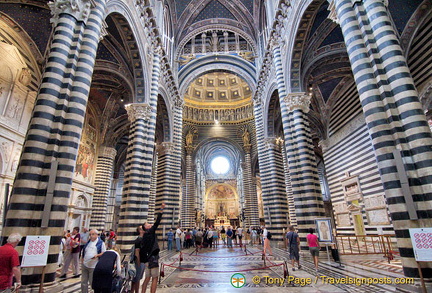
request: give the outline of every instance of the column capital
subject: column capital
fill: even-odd
[[[291,93],[284,97],[284,101],[288,110],[288,112],[291,112],[297,109],[303,110],[304,113],[308,113],[309,111],[310,104],[311,100],[311,96],[304,93]]]
[[[105,146],[101,146],[99,150],[99,156],[102,157],[106,157],[110,158],[114,160],[117,153],[116,149],[113,147]]]
[[[327,10],[330,11],[329,16],[328,14],[327,18],[333,21],[338,24],[340,24],[340,22],[337,15],[336,6],[336,0],[328,0],[329,4]]]
[[[158,155],[169,154],[173,152],[174,150],[174,143],[170,142],[163,142],[161,143],[156,145],[156,150],[158,154]]]
[[[278,146],[276,142],[276,138],[274,137],[266,137],[268,138],[264,138],[264,142],[267,149],[278,150]]]
[[[132,122],[138,119],[150,120],[150,119],[152,115],[152,109],[150,105],[149,104],[141,103],[136,103],[132,104],[129,104],[124,107],[127,111],[129,119]]]
[[[48,4],[51,10],[51,14],[54,16],[49,20],[56,26],[58,22],[60,14],[64,13],[73,16],[77,20],[86,23],[88,19],[92,5],[92,0],[54,0],[53,2],[49,2]]]

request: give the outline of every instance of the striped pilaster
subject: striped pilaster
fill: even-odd
[[[244,228],[253,226],[258,228],[259,224],[259,220],[258,201],[257,196],[256,189],[252,189],[256,186],[253,184],[251,168],[250,145],[248,147],[246,144],[245,149],[246,151],[245,156],[245,160],[243,166],[243,189],[245,200],[245,213],[246,221],[245,219],[246,227]]]
[[[105,1],[95,0],[95,7],[85,6],[87,1],[79,1],[75,3],[86,16],[76,15],[67,4],[60,5],[58,1],[52,3],[57,13],[54,19],[55,24],[54,33],[45,69],[26,136],[17,172],[3,233],[5,237],[14,231],[25,235],[51,235],[47,264],[45,271],[44,283],[54,282],[60,244],[67,215],[67,206],[71,190],[73,174],[82,130],[95,59],[105,8]],[[38,268],[26,268],[21,278],[23,285],[35,285],[40,283],[42,267]],[[58,161],[58,168],[53,170],[54,178],[52,186],[48,186],[50,170],[53,161]],[[44,208],[48,205],[52,204],[47,212],[48,219],[47,228],[41,228]],[[54,198],[49,202],[49,195]]]
[[[263,109],[260,101],[255,100],[254,109],[258,150],[258,155],[262,187],[262,196],[266,226],[273,234],[275,239],[280,240],[282,239],[282,231],[287,225],[287,218],[288,210],[287,201],[284,183],[283,168],[282,159],[280,155],[278,159],[272,146],[268,144],[268,139],[265,139],[264,134]]]
[[[95,185],[96,187],[92,203],[92,209],[93,209],[90,222],[90,228],[99,230],[106,229],[107,212],[108,198],[110,190],[110,185],[112,180],[114,161],[116,154],[116,150],[112,147],[102,146],[100,149],[98,158],[97,163],[95,179]]]
[[[397,243],[403,263],[404,275],[410,277],[418,277],[419,275],[414,256],[408,228],[430,227],[430,216],[432,208],[432,141],[430,129],[423,111],[408,67],[384,2],[380,0],[373,0],[361,1],[336,0],[331,2],[336,12],[344,37],[366,122],[378,165],[387,202],[397,239]],[[397,164],[393,154],[394,150],[400,150],[417,217],[410,217],[402,188],[402,184],[396,169]],[[423,276],[432,276],[432,263],[424,263],[422,266]]]
[[[162,142],[163,152],[159,153],[158,165],[156,203],[158,204],[165,203],[165,207],[164,214],[161,221],[161,227],[166,227],[166,229],[178,226],[180,210],[179,206],[180,202],[181,174],[181,163],[182,125],[182,106],[176,103],[173,108],[173,125],[172,129],[173,137],[173,142]]]
[[[193,147],[191,146],[186,146],[186,192],[183,198],[182,213],[182,228],[194,228],[196,220],[195,217],[195,196],[196,198],[195,189],[195,174],[194,165],[192,161],[192,157]]]
[[[131,126],[130,127],[129,141],[125,169],[125,174],[121,207],[118,228],[118,239],[117,243],[122,251],[127,251],[131,248],[136,236],[136,227],[143,224],[148,218],[148,213],[150,192],[154,143],[155,131],[155,114],[152,108],[147,104],[131,104],[126,107],[129,117]]]

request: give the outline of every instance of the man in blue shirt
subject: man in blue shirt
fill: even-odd
[[[168,250],[172,250],[172,246],[173,242],[174,234],[171,228],[169,231],[169,232],[166,233],[166,235],[168,243]]]

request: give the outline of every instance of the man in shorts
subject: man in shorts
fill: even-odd
[[[286,235],[287,243],[289,252],[289,256],[291,260],[293,268],[293,271],[295,271],[295,262],[297,262],[298,268],[300,270],[301,266],[299,262],[300,239],[297,233],[296,233],[293,225],[292,225],[288,227],[289,231]]]
[[[160,250],[155,232],[161,222],[163,210],[166,204],[162,203],[161,209],[157,216],[156,222],[152,225],[146,222],[142,226],[144,232],[140,252],[140,261],[145,264],[145,277],[144,282],[142,286],[142,292],[145,292],[151,277],[152,281],[150,292],[155,293],[156,292],[159,274],[159,265],[158,263]]]

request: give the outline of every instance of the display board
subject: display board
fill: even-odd
[[[409,230],[411,239],[415,257],[416,261],[432,261],[432,228],[413,228]]]
[[[26,237],[26,240],[24,248],[22,262],[21,267],[25,267],[46,266],[50,240],[50,236],[36,236],[32,235]]]

